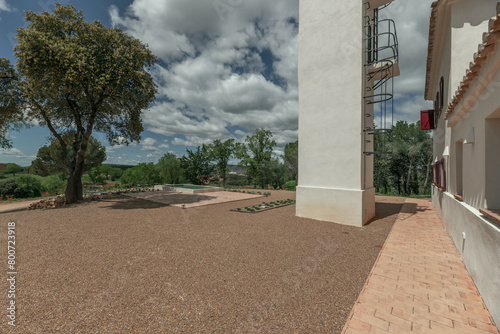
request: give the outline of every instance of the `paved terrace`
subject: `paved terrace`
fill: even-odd
[[[473,281],[461,260],[458,252],[443,227],[429,200],[421,200],[407,199],[352,311],[342,333],[347,334],[370,333],[437,333],[441,334],[452,333],[499,333]]]

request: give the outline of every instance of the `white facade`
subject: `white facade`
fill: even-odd
[[[299,63],[299,174],[296,209],[297,216],[357,226],[362,226],[375,216],[375,190],[373,186],[373,156],[363,152],[373,151],[373,135],[369,139],[366,130],[367,126],[373,127],[373,107],[366,105],[364,97],[367,85],[365,63],[365,18],[373,16],[373,8],[387,4],[393,0],[348,1],[342,0],[300,0]]]
[[[443,107],[434,136],[434,162],[442,162],[439,183],[435,180],[432,189],[433,203],[439,216],[461,255],[464,262],[496,323],[500,323],[500,226],[497,222],[482,215],[480,209],[500,210],[500,43],[498,39],[500,28],[496,1],[486,0],[465,0],[459,1],[441,0],[434,3],[431,21],[426,89],[426,99],[435,100],[437,92],[443,95]],[[443,77],[443,87],[439,85]]]

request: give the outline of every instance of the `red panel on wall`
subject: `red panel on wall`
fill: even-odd
[[[421,130],[430,130],[435,129],[434,114],[434,110],[422,110],[421,113]]]

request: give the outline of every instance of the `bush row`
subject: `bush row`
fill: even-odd
[[[43,191],[51,193],[64,190],[66,182],[64,180],[60,175],[52,175],[40,181],[40,179],[31,175],[22,175],[15,179],[11,179],[0,182],[0,199],[4,200],[11,196],[15,198],[27,198],[40,197]]]

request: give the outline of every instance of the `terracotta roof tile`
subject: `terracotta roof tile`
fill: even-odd
[[[478,46],[478,52],[474,54],[474,58],[466,72],[464,78],[449,105],[446,114],[446,120],[450,117],[455,110],[456,107],[467,93],[471,83],[476,79],[486,63],[489,57],[494,51],[495,44],[500,43],[500,2],[498,2],[496,10],[496,16],[491,18],[489,22],[489,31],[483,34],[483,43]],[[429,69],[427,74],[429,79]]]
[[[437,5],[444,0],[439,0],[432,3],[431,7],[432,7],[429,30],[428,49],[427,66],[426,81],[425,92],[428,92],[431,78],[432,63],[433,59],[434,43],[436,37],[435,35],[436,31],[437,17]]]

